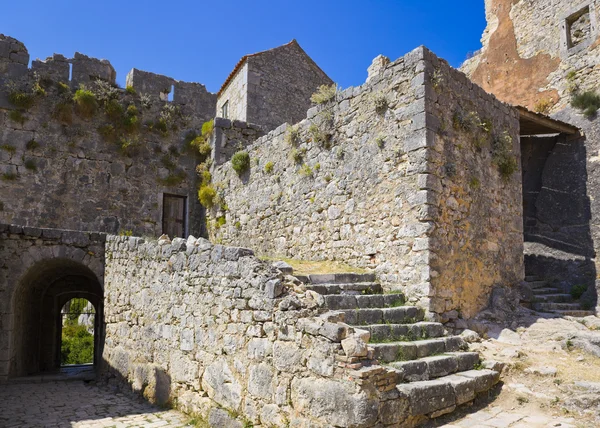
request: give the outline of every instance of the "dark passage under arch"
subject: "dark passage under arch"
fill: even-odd
[[[96,312],[94,330],[94,365],[100,361],[103,333],[103,289],[95,274],[85,265],[66,258],[55,258],[40,261],[33,265],[21,279],[15,292],[12,304],[13,311],[12,352],[9,370],[9,377],[23,376],[58,369],[61,365],[61,357],[60,353],[62,322],[61,308],[73,298],[85,298],[94,306]]]

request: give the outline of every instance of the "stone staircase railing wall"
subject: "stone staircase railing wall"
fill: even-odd
[[[336,260],[375,272],[388,290],[399,286],[410,300],[425,307],[446,321],[460,317],[471,317],[487,305],[493,285],[514,285],[523,278],[520,169],[517,112],[472,83],[462,74],[424,48],[418,48],[404,57],[380,67],[364,85],[339,92],[334,100],[309,110],[307,119],[293,126],[284,124],[247,148],[251,159],[250,169],[239,177],[228,162],[213,169],[213,182],[228,209],[215,208],[209,214],[209,235],[227,244],[246,246],[269,256],[319,260]],[[500,172],[500,165],[509,168],[504,176]],[[216,228],[216,218],[227,221]]]
[[[207,92],[203,85],[176,81],[168,77],[133,69],[127,77],[127,83],[134,91],[115,88],[115,71],[108,61],[89,58],[78,53],[70,60],[58,54],[44,61],[34,60],[31,69],[27,68],[29,56],[24,45],[15,39],[0,37],[0,221],[30,226],[102,231],[112,233],[131,231],[137,235],[159,236],[162,232],[162,194],[187,196],[189,234],[204,235],[203,209],[198,202],[195,169],[197,162],[185,138],[191,130],[199,134],[203,123],[213,118],[217,95]],[[119,103],[121,110],[109,110],[98,97],[96,111],[89,118],[78,114],[72,99],[80,84]],[[12,82],[17,92],[33,97],[33,104],[24,109],[9,102],[9,86]],[[119,128],[121,122],[135,115],[135,121],[126,132]],[[102,91],[96,85],[97,78],[108,84]],[[168,93],[174,90],[173,100],[168,102]]]
[[[218,405],[252,423],[274,426],[374,426],[381,420],[395,424],[407,417],[408,397],[399,395],[396,389],[396,374],[379,366],[373,359],[373,353],[344,352],[341,341],[364,333],[340,322],[343,313],[325,313],[323,297],[312,291],[308,291],[266,263],[259,260],[247,249],[214,245],[203,239],[145,241],[141,238],[108,236],[106,245],[105,304],[106,335],[103,359],[104,379],[116,384],[127,384],[152,402],[173,404],[186,411],[208,416]]]

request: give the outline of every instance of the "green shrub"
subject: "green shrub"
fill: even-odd
[[[232,157],[231,161],[232,167],[239,176],[248,170],[250,166],[250,158],[249,154],[245,151],[237,151]]]
[[[88,118],[92,116],[96,111],[98,105],[97,101],[96,96],[92,91],[86,89],[82,86],[81,88],[76,91],[73,97],[74,102],[76,107],[77,113],[84,117]]]
[[[36,141],[33,138],[26,143],[26,149],[32,151],[40,147],[40,144]]]
[[[513,173],[517,171],[518,165],[516,157],[509,153],[502,153],[497,156],[496,161],[500,174],[504,179],[508,179]]]
[[[133,231],[131,230],[123,230],[123,229],[119,231],[119,236],[129,236],[127,237],[133,236]]]
[[[383,136],[378,136],[375,140],[376,143],[379,148],[382,149],[385,147],[385,140]]]
[[[125,90],[127,94],[132,95],[136,95],[137,93],[134,87],[132,86],[126,86],[126,88]]]
[[[201,204],[206,208],[212,208],[215,204],[216,195],[216,191],[212,185],[204,185],[199,188],[198,194],[198,198]]]
[[[70,124],[72,121],[73,106],[71,101],[60,101],[55,107],[53,114],[54,117],[61,122]]]
[[[575,108],[583,112],[584,116],[588,118],[592,118],[597,112],[600,108],[600,96],[592,91],[587,91],[580,94],[573,95],[571,101],[571,105]]]
[[[27,159],[24,163],[25,168],[28,170],[33,171],[37,171],[37,166],[34,160],[32,159]]]
[[[573,286],[570,292],[571,296],[575,299],[579,299],[585,292],[588,288],[587,285],[582,284],[578,284]]]
[[[2,174],[2,180],[7,181],[13,181],[17,179],[18,177],[16,173],[10,172],[6,172]]]
[[[123,106],[115,99],[110,99],[105,105],[104,109],[106,114],[108,118],[114,121],[120,120],[124,112]]]
[[[337,92],[337,87],[336,83],[331,85],[322,85],[318,88],[316,92],[311,95],[310,100],[315,104],[322,104],[326,103],[334,98]]]
[[[138,117],[134,115],[125,115],[122,120],[122,127],[125,132],[129,134],[133,134],[138,132],[140,127],[140,125]]]
[[[163,118],[162,117],[153,123],[152,129],[157,131],[164,135],[165,137],[168,133],[168,126],[167,121]]]
[[[94,336],[88,332],[86,326],[73,323],[67,323],[62,329],[61,352],[61,364],[80,364],[91,363],[93,362]]]
[[[9,119],[13,121],[22,125],[27,121],[27,118],[21,111],[17,110],[11,110],[8,115]]]
[[[313,141],[321,145],[326,148],[329,148],[332,135],[324,130],[322,127],[316,124],[311,124],[308,130],[310,134]]]
[[[312,177],[313,175],[313,170],[309,165],[305,164],[303,164],[298,171],[300,175],[301,175],[305,177]]]
[[[25,92],[17,91],[11,91],[8,95],[8,99],[11,104],[18,108],[26,110],[30,108],[34,105],[35,101],[34,95]]]
[[[214,120],[209,120],[211,121],[204,122],[201,129],[201,134],[204,138],[208,137],[213,134],[214,128]]]
[[[298,143],[299,135],[299,130],[297,126],[289,126],[286,131],[285,138],[284,136],[284,141],[288,144],[292,145],[296,145]]]
[[[10,153],[13,154],[16,152],[16,147],[12,145],[8,144],[4,144],[0,146],[0,150],[1,149]]]
[[[217,217],[216,222],[216,228],[218,229],[225,225],[226,223],[226,218],[223,214],[222,216]]]
[[[306,149],[302,148],[303,149],[299,149],[293,148],[290,152],[290,157],[294,162],[298,164],[302,162],[306,153]]]
[[[373,96],[373,102],[375,109],[375,110],[378,114],[382,114],[385,113],[388,108],[388,104],[389,104],[386,96],[382,93],[378,93]]]
[[[273,162],[270,161],[266,163],[264,167],[264,171],[268,174],[270,174],[273,172],[274,166]]]

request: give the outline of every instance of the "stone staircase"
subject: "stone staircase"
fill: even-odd
[[[483,368],[478,352],[467,352],[468,344],[459,336],[449,335],[441,323],[424,321],[425,312],[422,308],[406,305],[404,295],[399,292],[385,294],[372,274],[333,274],[299,276],[307,288],[323,295],[326,305],[330,310],[344,312],[346,324],[369,331],[371,335],[369,346],[374,349],[373,358],[396,374],[396,389],[409,398],[411,420],[434,418],[451,412],[458,406],[472,401],[477,394],[487,391],[499,381],[499,372]]]
[[[539,312],[552,313],[563,316],[582,317],[594,315],[594,311],[584,310],[579,302],[575,301],[571,295],[564,293],[560,290],[554,287],[550,287],[547,281],[533,275],[526,275],[525,281],[533,291],[534,302],[531,308]]]

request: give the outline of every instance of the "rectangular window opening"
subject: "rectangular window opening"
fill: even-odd
[[[187,223],[187,197],[178,195],[167,194],[163,194],[163,210],[162,233],[167,235],[171,238],[178,237],[185,238]]]
[[[226,119],[230,118],[228,116],[229,102],[227,101],[222,105],[221,110],[221,117],[225,119]]]
[[[592,35],[592,29],[590,13],[590,7],[586,6],[577,12],[567,18],[566,22],[567,38],[567,47],[570,49],[576,47],[590,39]]]

